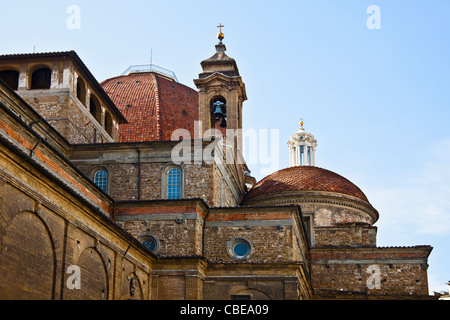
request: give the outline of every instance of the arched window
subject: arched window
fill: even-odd
[[[109,112],[106,112],[105,115],[105,123],[104,125],[105,129],[110,136],[113,137],[113,121],[111,116]]]
[[[0,79],[4,81],[11,89],[16,90],[18,89],[19,73],[19,72],[12,70],[3,70],[5,71],[0,71]]]
[[[97,111],[97,107],[95,102],[91,97],[90,101],[90,105],[89,105],[91,116],[92,114],[95,118],[96,117]]]
[[[91,95],[89,109],[90,107],[90,112],[99,123],[101,123],[101,107],[99,102],[95,96],[92,96]]]
[[[108,173],[104,170],[99,170],[95,172],[94,177],[94,183],[99,187],[105,192],[108,193]]]
[[[179,166],[171,164],[163,168],[162,191],[162,199],[179,199],[183,198],[184,194],[183,179],[183,169]]]
[[[86,104],[86,87],[84,82],[81,77],[78,77],[77,82],[77,88],[76,86],[77,92],[76,92],[78,100],[84,105]]]
[[[167,189],[168,199],[180,199],[181,197],[181,170],[177,168],[173,168],[168,171],[167,178]]]
[[[48,68],[41,68],[33,72],[31,79],[31,84],[30,88],[33,89],[50,89],[51,81],[51,70]]]

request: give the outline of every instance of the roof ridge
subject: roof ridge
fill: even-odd
[[[10,58],[21,57],[21,58],[26,57],[33,57],[40,58],[38,57],[65,56],[70,56],[77,53],[73,50],[67,50],[65,51],[54,51],[42,52],[38,52],[30,53],[32,52],[17,53],[13,53],[1,54],[0,57],[2,59],[6,58]]]
[[[160,90],[159,83],[156,77],[155,73],[151,73],[153,79],[155,83],[155,96],[156,116],[156,126],[157,136],[158,140],[160,140],[162,136],[161,125],[160,121],[161,123],[162,116],[160,102],[161,102],[160,95]]]

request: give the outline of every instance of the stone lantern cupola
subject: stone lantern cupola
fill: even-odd
[[[315,166],[315,154],[317,142],[312,134],[305,131],[303,127],[304,122],[301,119],[300,124],[300,129],[295,133],[290,136],[290,141],[288,141],[289,151],[290,149],[290,167],[299,166]]]

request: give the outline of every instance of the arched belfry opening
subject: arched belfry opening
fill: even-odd
[[[101,107],[100,103],[96,97],[95,96],[91,96],[89,105],[89,109],[92,116],[101,124]]]
[[[84,105],[86,104],[86,85],[82,78],[80,77],[78,77],[76,87],[76,94],[79,101]]]
[[[30,89],[50,89],[51,83],[51,75],[52,71],[48,68],[47,67],[43,67],[43,68],[38,69],[32,73],[31,80],[31,84]]]
[[[213,128],[226,128],[227,126],[227,103],[225,98],[221,96],[218,96],[211,99],[210,105],[211,119],[211,123]]]
[[[16,90],[18,89],[19,76],[19,72],[14,70],[2,70],[4,71],[0,71],[0,79],[4,81],[11,89]]]

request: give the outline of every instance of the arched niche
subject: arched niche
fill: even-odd
[[[79,268],[79,274],[80,288],[67,289],[67,298],[71,300],[108,300],[108,278],[104,261],[98,250],[92,247],[88,247],[82,251],[77,261],[75,266]],[[68,279],[73,274],[66,274],[66,282]]]
[[[1,238],[0,255],[0,299],[25,300],[48,300],[54,298],[56,261],[54,251],[54,244],[50,233],[46,225],[36,214],[27,211],[18,214],[13,218],[7,228],[6,234]]]

